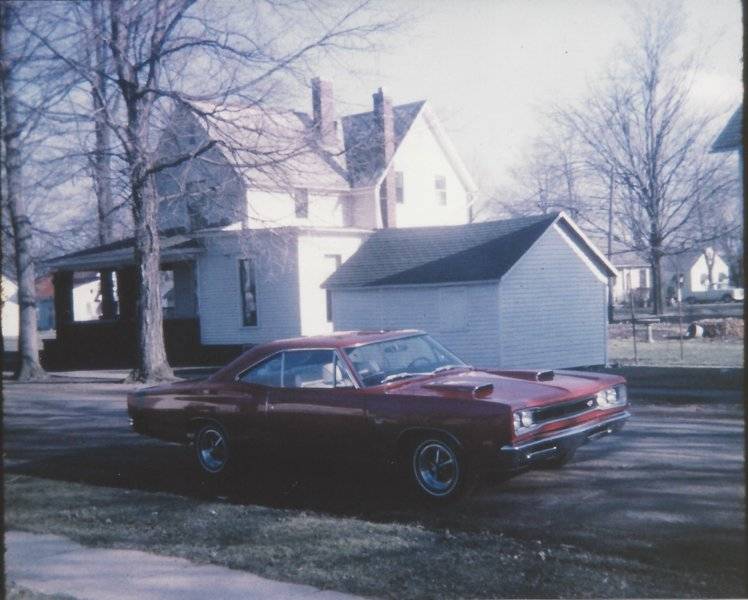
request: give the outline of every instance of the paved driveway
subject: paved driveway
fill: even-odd
[[[257,467],[246,478],[219,489],[206,488],[194,474],[189,454],[181,447],[141,438],[128,430],[124,399],[125,385],[100,383],[76,384],[59,382],[28,385],[5,384],[5,435],[6,465],[9,471],[50,478],[202,496],[220,495],[233,501],[318,510],[380,521],[417,521],[429,526],[468,531],[499,530],[530,540],[542,539],[587,547],[593,560],[596,552],[662,565],[662,569],[686,570],[692,568],[713,574],[726,573],[744,573],[745,541],[744,429],[742,407],[739,403],[685,404],[674,405],[641,403],[633,408],[634,417],[622,433],[580,448],[574,461],[559,471],[534,471],[485,487],[455,508],[428,511],[404,503],[382,476],[361,477],[361,473],[333,472],[321,465]]]

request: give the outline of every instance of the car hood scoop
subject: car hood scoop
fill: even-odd
[[[473,383],[462,380],[445,380],[424,384],[423,387],[431,389],[442,390],[451,390],[469,393],[474,397],[479,398],[484,398],[491,395],[494,388],[493,383]]]

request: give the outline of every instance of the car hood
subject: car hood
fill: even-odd
[[[600,373],[569,371],[515,371],[507,372],[471,369],[462,371],[454,371],[432,376],[420,377],[387,385],[386,393],[396,395],[423,396],[438,396],[447,399],[469,399],[507,404],[513,408],[542,406],[588,395],[593,395],[600,390],[625,381],[622,377]],[[539,375],[550,379],[538,381]]]

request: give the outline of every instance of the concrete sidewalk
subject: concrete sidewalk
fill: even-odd
[[[133,599],[144,600],[203,600],[207,598],[226,600],[291,600],[307,598],[318,600],[350,600],[358,597],[337,592],[327,591],[304,585],[273,581],[245,572],[212,565],[199,565],[182,558],[161,556],[138,551],[88,548],[61,536],[13,531],[7,531],[5,535],[6,553],[6,580],[26,589],[45,594],[64,594],[78,599],[115,600]]]

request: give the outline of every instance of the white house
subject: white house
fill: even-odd
[[[713,289],[719,289],[729,286],[730,278],[730,272],[729,267],[726,263],[712,247],[708,247],[703,250],[695,250],[671,256],[665,259],[665,270],[667,274],[666,280],[669,286],[674,289],[677,278],[682,277],[682,293],[684,299],[693,292],[701,292]]]
[[[634,252],[619,252],[612,261],[619,273],[614,282],[612,292],[614,304],[628,304],[633,293],[635,304],[639,306],[650,303],[652,283],[652,268]]]
[[[427,330],[454,352],[476,366],[511,368],[558,368],[607,363],[607,281],[617,271],[565,214],[555,214],[454,226],[378,230],[323,285],[332,292],[333,319],[336,330],[417,328]]]
[[[315,79],[312,83],[312,113],[227,106],[203,108],[212,118],[201,120],[179,111],[173,113],[172,126],[162,137],[159,150],[167,160],[175,151],[215,144],[198,157],[159,174],[156,182],[161,201],[159,215],[162,231],[161,248],[167,353],[173,362],[218,361],[244,347],[282,337],[325,333],[333,330],[331,294],[320,287],[323,281],[351,256],[372,231],[385,228],[464,224],[470,220],[474,184],[427,100],[394,106],[381,89],[373,95],[373,111],[336,118],[331,84]],[[72,359],[84,364],[123,364],[131,361],[135,351],[133,329],[137,292],[132,238],[56,258],[46,264],[54,271],[57,339],[45,345],[49,361],[69,364]],[[73,273],[77,271],[115,272],[118,312],[97,322],[77,323],[74,317]]]

